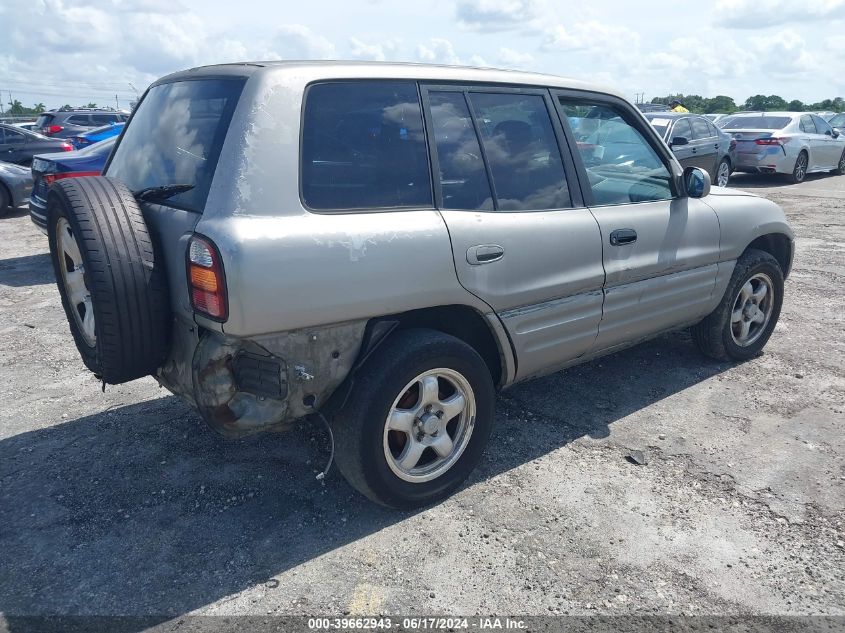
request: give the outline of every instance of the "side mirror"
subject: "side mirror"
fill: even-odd
[[[703,198],[709,195],[711,187],[711,179],[709,174],[703,169],[696,167],[686,167],[683,172],[683,180],[685,191],[687,196],[693,198]]]
[[[842,133],[840,129],[838,128],[833,128],[833,138],[838,138],[841,134]]]
[[[824,134],[829,136],[833,136],[833,132],[830,130],[825,130]]]
[[[670,146],[684,146],[689,144],[689,140],[685,137],[678,136],[671,138]]]

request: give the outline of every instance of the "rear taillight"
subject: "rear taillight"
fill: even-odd
[[[790,140],[789,137],[771,137],[769,138],[763,138],[755,140],[755,144],[760,145],[775,145],[782,146]]]
[[[192,307],[196,311],[216,321],[225,321],[228,316],[228,305],[225,280],[222,262],[218,250],[209,239],[195,235],[189,240],[188,249],[188,284]]]
[[[61,146],[62,151],[73,151],[74,149],[72,144],[68,143],[63,143]]]
[[[98,171],[88,171],[84,172],[69,172],[53,174],[43,174],[43,182],[48,186],[52,185],[55,181],[70,178],[90,176],[97,176],[102,173]]]
[[[50,125],[42,128],[42,133],[46,135],[52,135],[60,132],[63,130],[63,126],[57,125]]]

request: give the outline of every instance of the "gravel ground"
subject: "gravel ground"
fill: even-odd
[[[44,239],[22,210],[0,222],[0,610],[6,614],[218,614],[634,614],[845,614],[845,318],[845,227],[845,177],[812,177],[798,187],[762,177],[738,176],[734,184],[775,200],[784,207],[798,235],[795,269],[787,284],[782,318],[763,356],[741,365],[720,364],[699,357],[687,333],[670,334],[639,347],[505,391],[498,400],[495,431],[484,461],[465,487],[449,500],[419,513],[398,513],[375,506],[356,495],[335,471],[322,483],[314,478],[328,457],[323,430],[304,424],[294,433],[227,442],[212,434],[189,408],[148,379],[102,390],[77,355],[58,299]],[[637,465],[624,458],[633,449],[644,451],[647,464]]]

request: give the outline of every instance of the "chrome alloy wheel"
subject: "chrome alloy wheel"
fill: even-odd
[[[806,154],[800,153],[798,158],[794,170],[794,176],[796,180],[800,182],[803,181],[806,175],[808,163],[808,158]]]
[[[454,465],[467,447],[475,425],[476,406],[474,393],[468,380],[457,371],[446,368],[438,368],[424,372],[408,383],[393,403],[385,424],[383,442],[384,454],[391,471],[400,479],[413,483],[420,483],[430,481],[442,475]]]
[[[772,315],[774,304],[774,287],[771,278],[763,273],[757,273],[748,280],[741,288],[734,302],[731,319],[731,332],[734,342],[741,347],[746,347],[752,344],[762,335]]]
[[[93,306],[85,275],[84,266],[79,247],[71,227],[66,218],[60,217],[56,229],[57,243],[62,280],[75,322],[87,345],[92,347],[96,344],[95,323]]]
[[[730,168],[729,164],[725,160],[719,164],[717,175],[717,186],[722,187],[727,187],[730,177]]]

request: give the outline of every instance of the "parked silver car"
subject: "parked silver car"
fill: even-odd
[[[28,201],[33,184],[32,176],[29,169],[12,163],[0,162],[0,218]]]
[[[141,99],[101,175],[56,181],[47,199],[50,251],[70,329],[86,365],[107,384],[150,375],[194,406],[211,427],[230,437],[285,426],[304,415],[330,421],[338,466],[351,485],[375,501],[392,507],[418,507],[455,491],[477,464],[492,430],[495,389],[595,358],[676,328],[692,326],[696,343],[707,356],[742,361],[758,355],[776,326],[793,255],[793,234],[777,204],[747,193],[711,187],[705,170],[682,167],[636,107],[620,95],[580,82],[536,74],[439,66],[372,63],[270,62],[196,68],[155,81]],[[575,139],[608,119],[628,127],[628,151]]]
[[[719,123],[722,130],[732,135],[737,142],[735,170],[744,172],[787,174],[793,182],[801,183],[809,173],[832,172],[841,175],[845,174],[845,137],[817,115],[809,113],[791,112],[739,113]]]

